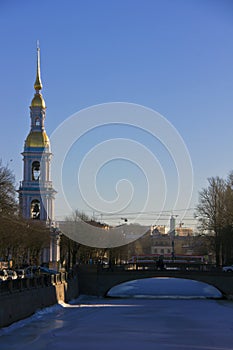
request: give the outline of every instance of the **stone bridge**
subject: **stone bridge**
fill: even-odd
[[[122,267],[118,268],[115,267],[112,271],[108,269],[103,269],[97,265],[80,265],[78,268],[78,273],[79,293],[83,294],[101,296],[106,296],[107,292],[114,286],[127,281],[145,278],[158,277],[167,277],[189,279],[204,282],[217,288],[222,293],[224,298],[233,299],[233,273],[228,273],[220,271],[178,271],[166,270],[162,271],[156,270],[127,270]]]

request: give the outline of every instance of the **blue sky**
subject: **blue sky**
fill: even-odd
[[[199,190],[207,185],[207,177],[219,175],[225,178],[232,169],[233,129],[233,65],[233,5],[231,0],[156,0],[80,1],[70,0],[66,1],[2,0],[0,4],[0,25],[1,37],[0,74],[1,78],[0,91],[1,122],[0,155],[4,163],[8,163],[16,176],[17,184],[22,178],[22,158],[23,144],[30,127],[29,106],[34,93],[33,85],[35,79],[36,57],[36,40],[40,39],[43,94],[47,107],[46,129],[49,136],[65,120],[71,115],[84,108],[98,104],[118,101],[139,104],[155,110],[165,117],[177,130],[187,146],[192,162],[194,174],[194,190],[190,208],[196,206]],[[106,140],[106,136],[99,139],[98,133],[92,132],[83,142]],[[129,211],[138,211],[141,206],[139,193]],[[132,168],[126,168],[118,163],[119,177],[123,173],[133,174]],[[99,172],[99,187],[104,193],[103,184],[109,185],[106,172],[102,180]],[[142,133],[136,140],[146,145],[151,141]],[[125,129],[124,137],[132,137],[132,131]],[[107,137],[117,137],[117,128]],[[117,172],[114,164],[109,170],[109,174]],[[102,195],[111,198],[111,189]],[[85,147],[80,146],[80,154],[84,154]],[[76,206],[83,209],[88,209],[80,203]],[[168,189],[172,187],[172,180],[168,184]],[[184,224],[189,225],[188,216]],[[135,175],[139,182],[141,175]]]

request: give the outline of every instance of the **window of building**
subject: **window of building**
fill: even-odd
[[[36,126],[40,126],[40,120],[38,119],[36,119],[35,124]]]

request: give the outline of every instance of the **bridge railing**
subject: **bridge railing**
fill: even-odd
[[[66,281],[70,278],[70,275],[66,272],[60,272],[60,273],[48,275],[44,275],[36,276],[32,278],[25,278],[12,280],[0,281],[0,294],[9,293],[16,291],[45,287],[62,283]]]
[[[163,268],[164,270],[185,271],[215,271],[217,270],[215,265],[213,264],[191,263],[179,263],[174,261],[174,262],[165,263]],[[118,271],[123,270],[127,271],[128,270],[161,270],[161,268],[157,267],[156,262],[152,263],[144,263],[138,262],[136,263],[112,264],[110,268],[108,265],[101,266],[100,269],[105,270]]]

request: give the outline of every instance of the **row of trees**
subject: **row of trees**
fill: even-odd
[[[61,248],[61,264],[68,270],[78,262],[81,263],[90,263],[90,261],[95,262],[101,262],[106,255],[106,254],[110,255],[109,254],[106,249],[92,247],[86,246],[71,239],[64,235],[62,235],[60,244]],[[98,222],[94,221],[87,215],[83,211],[76,210],[70,215],[65,218],[66,221],[77,222],[81,220],[92,225],[101,226],[105,226]]]
[[[41,257],[41,253],[43,249],[49,247],[49,229],[41,222],[33,220],[26,220],[14,214],[10,216],[1,214],[0,217],[0,257],[2,260],[12,262],[14,266],[18,267],[29,264],[35,265],[39,265]]]
[[[49,243],[49,230],[42,222],[33,220],[26,220],[21,217],[19,211],[17,199],[17,192],[15,186],[15,178],[13,173],[8,166],[4,166],[0,159],[0,260],[12,261],[15,266],[21,266],[28,263],[33,264],[37,264],[40,259],[41,252],[44,247],[48,247]]]
[[[209,236],[216,256],[216,265],[219,266],[225,264],[233,263],[233,172],[231,172],[226,180],[219,177],[212,177],[208,179],[208,186],[200,191],[199,196],[199,203],[196,210],[196,215],[198,219],[200,226],[199,228],[202,233]]]

